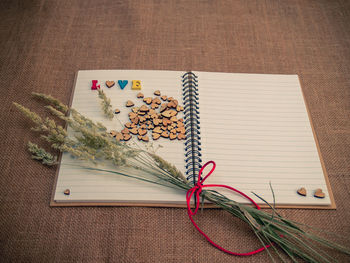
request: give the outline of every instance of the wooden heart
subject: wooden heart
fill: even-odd
[[[303,187],[299,189],[298,188],[297,192],[299,195],[306,196],[307,194],[307,192],[305,188]]]
[[[148,98],[144,98],[143,101],[147,104],[151,104],[151,103],[153,99],[150,97],[146,97]]]
[[[134,106],[134,103],[130,100],[129,99],[126,103],[126,107],[130,107]]]
[[[129,134],[124,134],[123,137],[124,141],[127,141],[131,139],[131,135]]]
[[[138,131],[139,135],[143,136],[144,135],[147,133],[147,130],[146,130],[139,128]]]
[[[135,126],[134,128],[130,129],[130,133],[134,134],[134,135],[138,134],[138,130]]]
[[[314,195],[314,197],[319,198],[325,198],[325,193],[323,193],[322,189],[316,189]]]
[[[116,137],[115,137],[117,141],[121,141],[125,138],[124,137],[122,133],[117,133]]]
[[[142,139],[144,142],[148,142],[149,141],[149,137],[146,135],[142,137]]]
[[[156,140],[160,138],[158,137],[162,136],[158,133],[153,132],[152,135],[153,140]]]
[[[115,82],[113,81],[106,81],[106,86],[109,88],[113,87],[115,84]]]
[[[162,133],[162,131],[160,127],[158,126],[159,127],[155,127],[153,130],[154,133],[160,133],[158,134]]]
[[[161,136],[165,138],[168,138],[169,136],[169,135],[168,131],[163,131],[165,132],[162,132]]]
[[[139,110],[139,111],[144,112],[145,112],[149,111],[149,109],[146,105],[142,105]]]
[[[178,136],[178,140],[185,139],[186,139],[186,135],[182,133],[179,133]]]

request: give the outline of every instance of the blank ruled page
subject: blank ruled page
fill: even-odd
[[[115,70],[95,70],[93,71],[79,71],[77,77],[73,100],[72,107],[93,120],[101,122],[110,130],[120,130],[125,128],[121,126],[120,122],[124,124],[129,121],[128,114],[131,109],[125,107],[126,100],[131,100],[138,106],[144,105],[141,99],[137,99],[136,95],[140,90],[131,90],[131,80],[141,80],[142,86],[141,92],[147,97],[155,97],[152,93],[156,90],[160,90],[161,94],[177,98],[181,104],[182,99],[181,78],[181,72],[171,71]],[[64,154],[61,163],[55,193],[54,200],[58,202],[126,202],[144,203],[147,202],[158,203],[185,202],[184,193],[170,188],[147,183],[113,174],[86,170],[72,165],[80,164],[88,166],[92,166],[90,162],[82,161],[71,158],[69,154]],[[157,154],[161,156],[166,160],[174,164],[180,171],[185,172],[184,165],[184,141],[180,141],[176,140],[172,141],[168,139],[161,138],[153,143],[155,149],[160,145],[164,148],[158,148]],[[92,80],[97,80],[106,94],[111,100],[113,108],[119,108],[121,111],[114,120],[108,121],[101,112],[100,101],[97,95],[97,90],[91,90]],[[121,169],[110,165],[108,166],[99,164],[98,168],[122,171],[136,175],[143,172]],[[117,82],[119,80],[129,80],[128,84],[122,91]],[[108,88],[104,85],[106,80],[112,80],[116,82],[115,86]],[[145,149],[146,143],[138,141],[137,137],[133,135],[133,141]],[[64,189],[70,189],[70,195],[64,195]],[[147,131],[152,143],[151,131]],[[180,112],[179,118],[183,115]]]
[[[330,205],[330,200],[325,180],[299,82],[297,75],[243,74],[194,72],[198,75],[201,135],[203,162],[214,160],[217,165],[215,172],[207,181],[207,183],[227,184],[244,192],[260,203],[262,202],[250,192],[255,192],[272,204],[273,200],[269,184],[271,182],[276,198],[276,204],[283,205]],[[313,191],[320,187],[326,194],[326,198],[318,199],[313,196]],[[309,193],[307,197],[300,196],[296,192],[299,187],[305,187]],[[239,202],[247,202],[237,195],[226,193]]]

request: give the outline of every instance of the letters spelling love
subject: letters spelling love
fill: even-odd
[[[131,88],[133,90],[141,90],[141,81],[139,80],[132,80],[131,83],[132,83]],[[118,80],[118,84],[120,88],[121,89],[123,90],[127,85],[128,84],[128,80]],[[100,88],[100,85],[98,85],[98,80],[92,80],[92,83],[91,90],[96,90]],[[105,85],[110,88],[113,86],[114,86],[114,81],[106,81],[110,84],[109,85]],[[110,82],[111,83],[113,84],[111,86]]]

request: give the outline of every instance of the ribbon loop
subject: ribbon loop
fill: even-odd
[[[190,220],[195,227],[208,241],[212,245],[220,250],[232,255],[243,256],[248,256],[256,254],[262,251],[271,246],[271,245],[265,246],[253,251],[245,253],[239,253],[230,251],[220,246],[211,240],[198,226],[195,222],[192,216],[196,215],[199,208],[199,202],[196,202],[195,209],[196,210],[192,211],[190,203],[193,195],[196,195],[197,200],[199,200],[202,191],[204,187],[219,187],[226,188],[235,192],[241,195],[247,199],[259,210],[261,209],[258,204],[248,196],[242,192],[232,187],[225,185],[213,184],[203,185],[204,181],[212,174],[216,167],[215,161],[208,161],[200,170],[198,176],[198,181],[195,186],[188,190],[186,194],[186,199],[188,215]],[[207,175],[202,179],[201,176],[203,171],[208,164],[212,164],[213,166]]]

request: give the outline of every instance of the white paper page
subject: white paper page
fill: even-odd
[[[77,78],[72,107],[93,120],[101,122],[110,130],[121,130],[123,128],[115,117],[111,122],[107,120],[102,113],[98,96],[96,90],[91,90],[92,80],[97,80],[106,94],[111,100],[113,107],[121,110],[120,114],[116,115],[120,121],[124,124],[129,121],[128,114],[131,108],[126,108],[125,104],[127,100],[132,100],[136,106],[140,106],[144,104],[141,99],[136,98],[136,93],[141,92],[147,97],[155,97],[152,93],[156,90],[160,90],[162,94],[176,98],[181,105],[182,100],[181,77],[182,72],[170,71],[119,70],[97,70],[93,71],[79,71]],[[69,164],[82,164],[91,166],[91,162],[81,161],[71,158],[69,154],[64,154],[61,163],[54,200],[59,201],[86,201],[109,202],[115,201],[138,202],[185,202],[185,196],[184,192],[161,186],[123,177],[113,174],[86,170]],[[155,148],[160,144],[164,148],[160,148],[156,153],[176,166],[180,171],[185,172],[184,149],[184,141],[172,140],[161,138],[156,141],[152,140],[151,132],[148,130],[148,135]],[[141,80],[142,86],[142,90],[131,90],[131,80]],[[129,80],[127,85],[122,91],[117,82],[119,80]],[[106,80],[112,80],[116,82],[115,86],[108,88],[104,85]],[[143,147],[146,143],[138,141],[137,137],[133,135],[133,140]],[[112,170],[116,167],[110,166],[103,166],[99,165],[98,168],[107,168]],[[64,195],[64,189],[70,189],[70,195]],[[183,114],[179,112],[178,117],[180,118]],[[137,170],[136,174],[141,172]]]
[[[268,183],[271,182],[276,198],[276,204],[315,205],[330,205],[330,199],[312,131],[308,117],[297,75],[241,74],[195,72],[198,77],[202,154],[203,164],[207,161],[212,160],[216,162],[217,167],[214,173],[207,179],[206,183],[227,184],[242,191],[261,204],[261,201],[250,192],[254,192],[269,202],[273,202],[272,194]],[[323,199],[314,198],[313,193],[317,188],[321,188],[327,196]],[[301,187],[305,187],[308,193],[307,197],[300,196],[295,192]],[[240,202],[248,201],[234,194],[224,191],[228,195]]]

